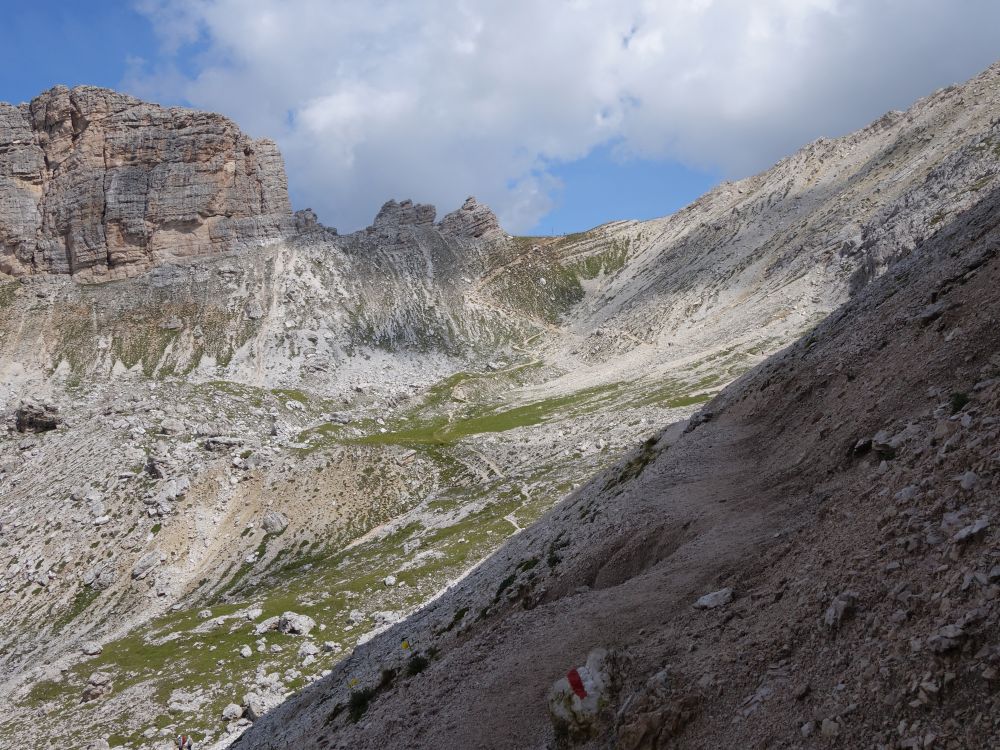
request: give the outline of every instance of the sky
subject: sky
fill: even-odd
[[[752,175],[818,137],[843,135],[948,83],[964,81],[1000,58],[1000,3],[990,0],[438,0],[35,0],[31,3],[0,0],[0,101],[21,102],[58,83],[107,86],[153,101],[222,112],[253,136],[277,140],[285,157],[293,207],[315,209],[324,223],[347,232],[367,226],[385,200],[406,198],[437,205],[440,217],[471,195],[493,207],[507,231],[517,234],[564,234],[618,219],[663,216],[687,204],[721,181]]]

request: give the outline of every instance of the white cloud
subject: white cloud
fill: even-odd
[[[365,226],[385,199],[411,197],[449,211],[471,193],[493,206],[510,231],[526,231],[551,208],[558,182],[547,173],[552,164],[582,158],[598,145],[614,142],[617,153],[640,158],[668,158],[718,168],[735,177],[762,168],[810,139],[848,131],[941,85],[968,77],[990,63],[1000,47],[1000,5],[988,0],[559,0],[140,0],[139,6],[153,22],[165,45],[159,60],[136,67],[127,84],[137,94],[224,112],[254,135],[275,137],[285,154],[293,198],[298,206],[312,205],[326,223],[348,230]]]

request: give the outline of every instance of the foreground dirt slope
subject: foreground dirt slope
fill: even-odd
[[[1000,655],[996,646],[1000,573],[996,514],[1000,388],[997,339],[1000,310],[1000,196],[994,191],[874,282],[810,335],[738,381],[694,418],[689,432],[644,446],[592,481],[435,604],[363,647],[327,677],[253,726],[237,744],[247,748],[322,747],[521,748],[557,745],[547,714],[546,696],[551,684],[601,646],[619,653],[618,682],[593,747],[997,747],[996,710]],[[703,612],[692,607],[698,596],[731,586],[734,601]],[[414,649],[430,660],[425,670],[407,669]],[[367,687],[366,702],[348,698]]]

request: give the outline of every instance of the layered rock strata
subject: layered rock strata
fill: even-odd
[[[16,276],[37,273],[72,274],[84,279],[102,280],[132,276],[153,266],[180,259],[224,252],[244,243],[278,239],[294,229],[283,163],[276,145],[271,140],[253,140],[224,116],[185,109],[160,107],[108,90],[90,87],[69,88],[58,86],[19,106],[0,103],[0,271]]]

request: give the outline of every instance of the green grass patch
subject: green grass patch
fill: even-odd
[[[55,632],[60,632],[70,623],[86,611],[100,596],[100,592],[96,589],[84,586],[75,595],[68,608],[58,617],[53,626]]]
[[[297,402],[304,405],[309,403],[309,396],[302,391],[297,389],[272,389],[271,393],[282,400],[289,401],[289,400]]]

